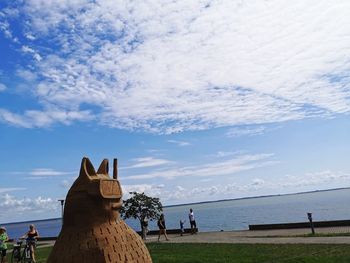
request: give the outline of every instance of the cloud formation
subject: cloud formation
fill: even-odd
[[[0,92],[6,90],[7,89],[6,85],[5,85],[1,83],[0,84]]]
[[[143,192],[150,196],[154,197],[158,197],[163,198],[164,189],[164,185],[162,184],[136,184],[134,185],[122,184],[123,196],[124,201],[130,197],[130,192],[134,192],[143,193]]]
[[[133,180],[146,179],[159,178],[172,179],[181,177],[186,176],[198,177],[223,176],[231,175],[237,173],[253,169],[270,165],[276,164],[277,161],[273,160],[273,154],[254,154],[248,155],[241,155],[227,160],[203,164],[195,166],[182,167],[178,167],[159,170],[146,173],[142,174],[131,175],[123,178],[125,181],[126,179]]]
[[[162,201],[166,201],[168,203],[184,203],[189,202],[188,200],[196,201],[215,200],[226,198],[236,198],[261,195],[278,194],[282,194],[281,189],[285,192],[294,193],[300,191],[307,191],[314,190],[315,186],[321,187],[318,189],[328,189],[330,185],[334,185],[334,187],[341,187],[344,183],[350,179],[350,174],[345,172],[319,171],[296,176],[288,175],[281,178],[271,180],[268,178],[253,178],[244,182],[239,183],[213,184],[209,186],[195,186],[191,188],[179,185],[175,186],[172,185],[170,189],[165,185],[148,184],[136,185],[127,185],[123,186],[124,192],[129,191],[133,191],[144,192],[149,195],[161,198]]]
[[[21,198],[15,197],[7,193],[0,196],[0,209],[2,212],[0,218],[2,220],[10,215],[18,215],[26,213],[31,212],[39,214],[45,212],[53,211],[57,211],[59,208],[57,204],[57,201],[50,198],[36,197],[38,198],[26,198],[28,197]]]
[[[350,24],[350,2],[345,0],[334,2],[325,0],[271,1],[145,1],[141,2],[120,1],[116,3],[104,0],[49,1],[29,0],[19,5],[19,12],[26,22],[23,26],[24,34],[31,43],[29,53],[40,54],[40,59],[34,57],[29,66],[39,76],[33,91],[43,105],[59,105],[63,112],[81,112],[78,108],[88,105],[98,109],[90,113],[104,125],[130,130],[139,129],[160,133],[169,133],[233,125],[269,123],[350,112],[349,84],[350,55],[350,28],[344,25]],[[31,118],[33,125],[21,119],[29,117],[13,116],[3,108],[0,119],[12,123],[15,117],[17,125],[28,127],[40,127],[44,124],[37,118]],[[2,31],[9,35],[10,29],[9,21],[1,23]],[[44,125],[50,125],[54,122],[68,123],[56,118],[50,118]],[[82,118],[71,118],[72,122]]]
[[[231,128],[226,134],[226,136],[230,137],[234,137],[251,136],[260,135],[264,133],[266,130],[267,129],[263,126],[259,126],[257,127],[239,127]]]
[[[53,110],[46,109],[46,111],[28,110],[23,114],[19,114],[11,112],[5,109],[0,108],[0,121],[8,123],[12,125],[21,127],[30,128],[36,128],[47,127],[55,123],[69,124],[75,121],[83,121],[92,120],[93,118],[90,113],[90,111],[66,111],[57,109]]]
[[[168,140],[169,143],[175,144],[182,147],[191,145],[191,143],[184,141],[172,140]]]
[[[310,172],[305,174],[301,176],[291,175],[287,175],[279,180],[278,179],[277,185],[286,188],[297,188],[304,187],[321,185],[325,185],[329,187],[331,183],[337,182],[340,185],[337,187],[342,187],[347,184],[350,178],[350,173],[343,172],[337,171],[336,172],[328,170],[324,170],[326,171]]]
[[[26,53],[30,53],[34,58],[36,60],[40,62],[42,59],[40,55],[41,54],[39,54],[33,49],[27,46],[22,46],[22,52]]]
[[[13,188],[0,188],[0,194],[4,193],[13,192],[11,191],[16,191],[25,190],[25,188],[15,187],[11,187]]]
[[[136,163],[130,166],[120,168],[123,169],[127,169],[142,168],[146,168],[150,167],[159,166],[172,163],[171,161],[165,159],[161,159],[152,157],[144,157],[140,158],[136,158],[132,160],[135,162],[137,162]]]
[[[73,174],[70,172],[65,172],[57,171],[53,169],[49,168],[38,168],[29,172],[28,174],[32,176],[40,177],[44,177],[59,176]]]

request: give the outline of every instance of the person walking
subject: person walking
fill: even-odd
[[[6,232],[6,228],[2,227],[0,227],[0,247],[1,259],[1,263],[5,263],[7,262],[6,259],[7,246],[6,242],[9,240],[8,236]]]
[[[183,236],[184,232],[184,226],[185,220],[181,219],[180,220],[180,232],[181,230],[180,235]]]
[[[142,221],[142,237],[145,241],[146,240],[148,231],[148,218],[146,217],[144,217]]]
[[[161,234],[163,234],[168,242],[169,240],[167,236],[166,229],[164,214],[161,214],[159,219],[158,220],[157,224],[159,228],[158,243],[160,240]]]
[[[195,219],[193,210],[192,208],[190,209],[189,218],[191,230],[191,234],[196,234],[197,230],[196,222]]]

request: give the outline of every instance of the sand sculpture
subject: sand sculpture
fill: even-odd
[[[108,160],[103,160],[97,172],[97,174],[89,159],[84,157],[81,164],[80,174],[67,194],[64,213],[62,229],[48,259],[47,263],[89,263],[120,262],[151,263],[152,261],[149,253],[140,236],[131,229],[124,221],[120,219],[119,213],[122,203],[122,192],[120,184],[117,178],[117,160],[114,158],[114,163],[113,180],[108,176]]]

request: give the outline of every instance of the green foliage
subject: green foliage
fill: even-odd
[[[162,211],[162,205],[159,198],[150,197],[144,194],[145,193],[129,192],[132,196],[128,199],[124,201],[123,205],[120,211],[121,215],[124,219],[131,218],[137,219],[141,222],[146,218],[149,220],[158,219]]]

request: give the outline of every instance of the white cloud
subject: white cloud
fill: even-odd
[[[123,199],[128,199],[130,196],[129,192],[134,192],[143,193],[143,191],[146,195],[154,197],[162,197],[164,190],[163,192],[164,185],[162,184],[154,185],[156,184],[140,184],[132,185],[122,184],[123,195]]]
[[[35,59],[36,60],[40,62],[42,59],[42,58],[39,53],[32,48],[24,45],[21,50],[23,51],[21,52],[28,53],[32,54]]]
[[[27,32],[25,35],[26,38],[33,41],[34,40],[36,39],[35,36],[30,33]]]
[[[31,48],[27,46],[22,46],[22,51],[26,53],[34,53],[34,50]]]
[[[37,77],[36,74],[31,71],[22,69],[18,69],[20,70],[17,70],[16,75],[20,77],[26,81],[28,82],[32,82],[36,80]]]
[[[6,90],[7,89],[6,85],[5,85],[1,83],[0,84],[0,92]]]
[[[180,186],[176,186],[176,189],[179,191],[185,191],[186,189],[184,187]]]
[[[210,163],[203,164],[198,166],[192,166],[177,168],[173,168],[142,174],[132,175],[123,178],[135,180],[144,179],[161,178],[172,179],[185,176],[188,177],[190,176],[197,177],[225,176],[253,169],[270,165],[276,164],[276,161],[272,159],[273,154],[254,154],[248,155],[242,155],[228,160]]]
[[[0,122],[5,122],[10,124],[16,126],[27,128],[35,128],[48,127],[56,122],[61,123],[67,125],[75,121],[85,121],[94,119],[94,118],[89,111],[67,111],[55,109],[56,110],[48,109],[47,111],[27,110],[23,115],[19,114],[13,113],[5,109],[0,108]]]
[[[261,186],[265,184],[265,181],[259,178],[254,178],[256,179],[253,179],[252,185],[259,186]]]
[[[177,186],[170,190],[166,187],[159,188],[156,192],[152,186],[153,185],[146,185],[149,187],[144,191],[148,194],[159,197],[162,202],[185,203],[189,200],[195,201],[199,201],[216,200],[226,198],[233,198],[245,196],[252,196],[256,195],[256,191],[264,189],[264,182],[260,179],[256,178],[251,181],[244,184],[224,184],[226,185],[219,184],[208,186],[195,186],[191,188],[181,186]]]
[[[18,198],[8,194],[3,194],[5,195],[0,195],[0,210],[2,211],[1,215],[8,215],[9,213],[13,214],[17,213],[22,214],[30,212],[39,213],[47,211],[54,211],[58,209],[57,201],[50,198],[36,197],[38,198],[28,198],[26,197],[22,198]]]
[[[199,180],[201,182],[210,182],[215,180],[212,178],[204,178]]]
[[[234,137],[251,136],[260,135],[264,133],[266,130],[267,129],[263,126],[260,126],[256,127],[235,127],[230,129],[226,134],[229,137]]]
[[[71,175],[76,174],[76,172],[67,172],[59,171],[49,168],[37,168],[30,171],[22,171],[10,172],[10,174],[19,175],[24,175],[26,176],[25,179],[38,180],[45,178],[55,177]],[[72,181],[74,178],[71,179],[71,180]]]
[[[152,157],[144,157],[140,158],[136,158],[132,160],[135,162],[137,162],[136,163],[130,166],[120,168],[122,169],[126,169],[141,168],[145,168],[150,167],[159,166],[172,163],[171,161],[164,159],[159,159]]]
[[[33,63],[41,80],[34,91],[42,103],[61,106],[68,112],[82,105],[90,104],[99,107],[98,118],[102,124],[125,129],[142,129],[152,132],[169,133],[225,126],[270,123],[340,113],[350,113],[349,38],[350,28],[343,25],[350,24],[350,2],[346,0],[334,2],[325,0],[291,1],[284,0],[260,1],[185,1],[179,2],[149,1],[139,2],[121,1],[116,4],[110,1],[91,2],[82,0],[68,1],[49,1],[27,0],[21,10],[27,28],[42,44],[32,48],[42,55],[41,63]],[[4,24],[3,31],[8,30],[8,25]]]
[[[225,157],[236,155],[240,155],[244,154],[244,151],[220,151],[216,153],[215,156],[216,157],[220,157],[218,158]]]
[[[2,31],[5,37],[9,39],[12,39],[13,38],[12,33],[10,29],[10,25],[9,25],[8,21],[4,20],[0,21],[0,32]],[[5,14],[0,13],[0,18],[1,18],[6,15],[3,15]]]
[[[312,172],[306,173],[300,176],[292,175],[287,175],[276,182],[276,186],[286,188],[296,188],[314,186],[322,186],[331,187],[331,183],[336,183],[339,185],[336,187],[342,187],[347,186],[350,178],[350,173],[343,172],[337,171],[335,172],[327,170],[326,171]]]
[[[320,171],[298,175],[300,176],[287,175],[281,178],[274,178],[270,176],[264,177],[257,177],[233,183],[216,183],[215,179],[207,180],[201,180],[199,181],[212,182],[207,185],[202,186],[198,185],[187,185],[159,184],[152,183],[150,184],[145,183],[141,184],[129,184],[124,182],[128,178],[121,178],[121,182],[124,200],[130,197],[129,193],[135,191],[140,193],[144,192],[146,195],[160,198],[163,204],[188,203],[188,200],[192,200],[193,202],[202,201],[223,199],[249,197],[264,195],[287,193],[291,193],[314,190],[314,186],[321,187],[318,189],[326,189],[335,184],[334,188],[343,186],[345,182],[348,182],[350,178],[350,173],[326,171]],[[69,188],[72,184],[72,180],[63,180],[60,185],[65,188]],[[56,203],[50,199],[52,203],[52,207],[55,207]]]
[[[5,193],[11,192],[13,191],[17,191],[26,190],[26,188],[12,187],[14,188],[0,188],[0,194]]]
[[[14,44],[18,44],[20,43],[19,39],[15,36],[14,37],[14,32],[11,28],[11,23],[14,19],[19,18],[19,14],[20,12],[18,9],[10,7],[6,7],[6,5],[2,5],[0,12],[0,33],[2,32],[6,39],[7,39],[11,40]],[[10,3],[9,1],[10,5],[12,5],[11,1]]]
[[[184,146],[188,146],[192,144],[191,143],[184,141],[172,140],[168,140],[169,143],[172,143],[182,147]]]
[[[38,168],[29,172],[28,174],[32,176],[44,177],[59,176],[65,175],[72,174],[71,172],[65,172],[57,171],[53,169],[49,168]]]
[[[287,191],[289,193],[314,190],[314,186],[322,187],[318,189],[327,189],[335,183],[338,187],[342,187],[344,183],[349,181],[350,177],[350,173],[325,171],[309,173],[298,176],[288,176],[278,179],[274,179],[269,177],[264,179],[260,178],[256,178],[240,183],[214,184],[207,186],[195,186],[191,187],[179,186],[168,188],[166,186],[161,188],[156,191],[156,196],[161,198],[161,202],[180,203],[185,203],[189,200],[196,201],[202,201],[223,199],[230,198],[236,198],[257,196],[269,194],[281,194],[282,191]],[[149,185],[141,189],[151,195],[154,191],[152,185]]]

